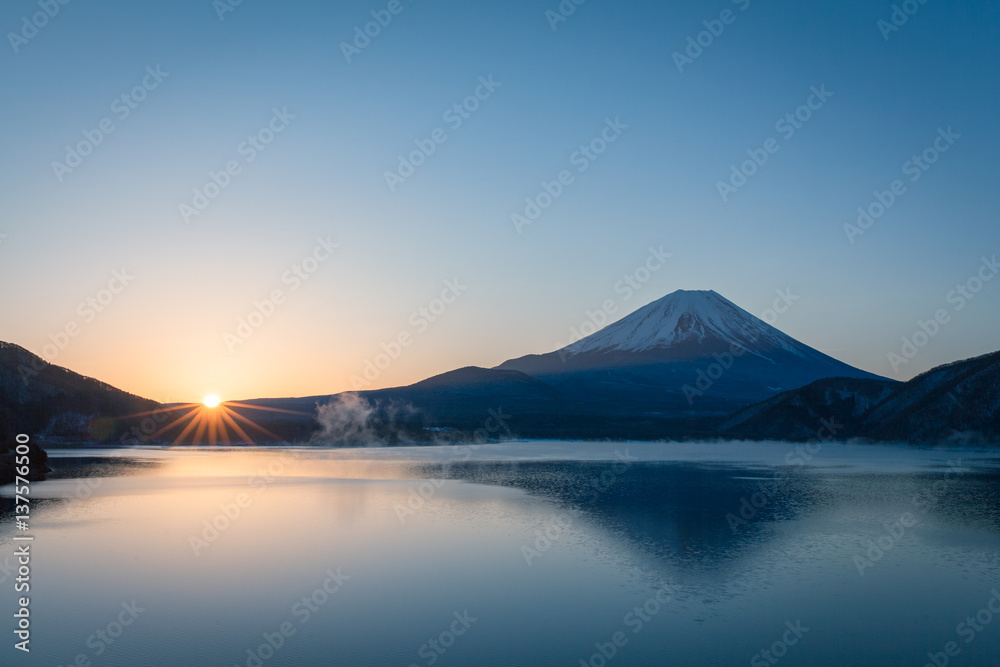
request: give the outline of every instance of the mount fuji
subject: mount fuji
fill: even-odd
[[[647,305],[620,320],[572,344],[548,354],[526,356],[504,362],[496,370],[519,371],[556,388],[577,401],[624,404],[629,410],[668,412],[674,416],[723,415],[739,407],[829,377],[883,379],[839,361],[792,338],[713,291],[691,291],[679,290]]]
[[[637,439],[715,437],[718,425],[737,410],[825,378],[845,378],[898,384],[838,361],[794,339],[712,291],[677,291],[649,304],[594,333],[557,351],[508,360],[494,368],[467,367],[446,372],[408,386],[356,392],[370,410],[363,419],[391,432],[407,433],[406,438],[419,438],[421,433],[474,432],[502,421],[504,431],[531,438]],[[311,413],[322,404],[346,405],[340,397],[318,396],[295,399],[263,399],[249,403]]]

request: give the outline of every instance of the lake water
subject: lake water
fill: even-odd
[[[329,449],[144,449],[52,452],[53,479],[32,484],[31,654],[13,649],[14,576],[12,487],[5,487],[0,526],[0,570],[4,624],[0,664],[141,666],[578,665],[999,665],[1000,654],[1000,461],[994,452],[827,445],[812,453],[781,443],[692,444],[520,442],[476,447]]]

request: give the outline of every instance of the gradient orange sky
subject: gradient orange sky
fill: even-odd
[[[5,97],[0,109],[0,202],[0,340],[16,343],[71,369],[161,402],[330,394],[355,388],[351,380],[402,334],[413,340],[372,382],[371,388],[401,385],[465,365],[493,366],[513,357],[556,350],[609,298],[616,302],[614,320],[677,289],[712,289],[758,317],[772,304],[779,289],[800,297],[773,325],[801,341],[863,370],[903,380],[935,365],[997,350],[1000,279],[987,284],[958,312],[947,296],[1000,250],[1000,188],[996,187],[1000,49],[992,26],[933,2],[888,43],[875,26],[887,9],[858,1],[747,9],[737,25],[681,73],[672,55],[707,18],[703,2],[648,3],[639,20],[613,3],[591,3],[554,31],[536,2],[416,4],[350,63],[336,46],[370,10],[351,3],[311,3],[307,17],[279,3],[243,3],[221,22],[208,0],[167,3],[95,3],[61,12],[26,44],[0,61]],[[843,228],[896,179],[909,179],[904,165],[936,144],[947,127],[960,136],[863,235],[849,240]],[[894,372],[886,356],[943,307],[952,319],[910,363]],[[771,137],[781,146],[731,197],[721,198],[717,185]],[[230,350],[225,338],[276,288],[287,298],[247,341]],[[673,257],[628,299],[615,287],[644,264],[652,246]],[[468,287],[425,330],[412,319],[456,279]],[[546,194],[564,169],[574,180],[521,232],[511,221]],[[433,136],[446,136],[405,181],[390,187],[386,177]],[[54,169],[106,119],[115,127],[69,172]],[[92,318],[87,307],[122,269],[135,278]],[[312,256],[316,271],[296,289],[284,276]],[[226,183],[196,216],[182,212],[215,182]],[[790,136],[780,121],[803,108],[810,118]],[[818,85],[834,94],[815,112],[804,106]],[[68,325],[77,334],[53,355],[43,352]],[[323,262],[314,256],[319,237],[340,246]],[[6,25],[19,26],[23,8],[9,6]],[[610,124],[623,128],[613,143],[603,142]],[[142,97],[124,113],[121,98]]]

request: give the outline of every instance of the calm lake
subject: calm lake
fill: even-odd
[[[12,613],[16,610],[13,487],[4,487],[0,531],[0,573],[4,622],[0,665],[214,666],[447,665],[642,665],[1000,665],[1000,456],[995,452],[827,444],[812,452],[787,442],[714,444],[519,442],[474,447],[59,450],[51,451],[52,478],[31,487],[31,653],[14,650]]]

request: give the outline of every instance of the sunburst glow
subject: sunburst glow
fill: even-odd
[[[284,441],[281,437],[237,411],[257,411],[305,416],[309,416],[308,413],[230,401],[224,403],[215,395],[205,396],[201,403],[180,404],[156,410],[129,415],[125,417],[138,417],[164,414],[174,417],[171,421],[149,436],[147,441],[155,441],[171,430],[178,435],[173,437],[173,445],[188,444],[198,445],[235,444],[256,444],[249,432],[256,431],[265,435],[272,442]]]

